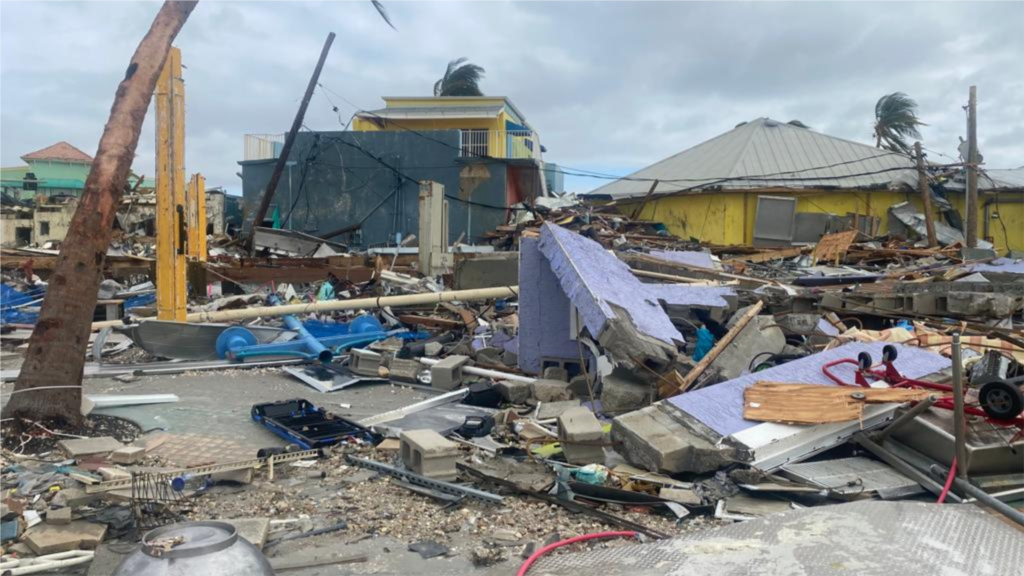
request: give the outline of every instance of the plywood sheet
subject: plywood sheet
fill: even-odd
[[[744,418],[749,420],[795,424],[819,424],[860,420],[865,403],[899,403],[921,400],[932,395],[934,391],[899,388],[863,388],[794,384],[766,381],[759,381],[744,391]]]

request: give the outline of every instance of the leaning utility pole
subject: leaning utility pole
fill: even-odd
[[[38,321],[30,339],[28,351],[13,393],[4,409],[4,417],[23,417],[35,420],[61,420],[72,423],[80,421],[83,370],[87,345],[107,251],[112,237],[114,217],[124,191],[144,120],[160,73],[173,41],[198,1],[165,1],[149,31],[139,44],[116,91],[114,102],[87,179],[79,206],[73,217],[47,290]]]
[[[966,214],[967,219],[966,228],[966,240],[968,248],[976,248],[978,240],[978,193],[977,189],[978,183],[978,173],[977,118],[976,86],[970,86],[968,112],[968,142]]]
[[[316,66],[307,86],[305,93],[278,157],[274,170],[260,199],[259,204],[251,219],[243,223],[243,228],[247,225],[247,229],[243,230],[248,247],[251,252],[255,252],[255,244],[254,240],[256,228],[262,225],[263,220],[267,213],[282,174],[289,158],[292,146],[303,123],[304,117],[332,44],[335,38],[335,33],[331,32],[327,38]]]
[[[918,140],[914,145],[918,177],[918,190],[922,200],[929,248],[938,246],[933,217],[931,202],[931,196],[921,143]]]

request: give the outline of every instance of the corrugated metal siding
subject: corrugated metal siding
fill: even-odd
[[[646,194],[653,179],[661,180],[656,195],[687,190],[781,188],[874,188],[885,187],[894,182],[916,183],[915,162],[908,157],[764,118],[760,118],[630,175],[642,181],[618,180],[597,189],[590,194],[606,194],[615,197],[626,197]]]

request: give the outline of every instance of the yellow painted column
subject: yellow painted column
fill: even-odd
[[[206,230],[207,226],[205,187],[205,179],[202,175],[197,173],[190,178],[186,192],[186,210],[188,217],[188,256],[190,260],[205,262],[207,258]]]
[[[154,96],[156,101],[156,184],[157,206],[156,278],[158,319],[184,321],[186,317],[186,238],[182,234],[186,225],[185,202],[184,131],[184,85],[182,74],[180,49],[172,47],[158,81]]]

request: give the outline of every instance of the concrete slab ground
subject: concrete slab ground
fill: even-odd
[[[253,457],[260,448],[286,445],[285,441],[251,420],[250,411],[253,404],[300,398],[305,399],[347,418],[358,419],[405,406],[433,396],[430,392],[387,384],[356,386],[332,393],[321,393],[286,374],[279,368],[256,368],[173,375],[144,376],[133,382],[125,383],[110,379],[84,379],[86,394],[143,394],[172,393],[179,396],[179,402],[114,408],[95,409],[95,413],[122,417],[137,423],[149,439],[161,435],[166,437],[151,453],[181,466],[233,461]],[[5,394],[13,390],[14,382],[5,382],[0,390]]]

